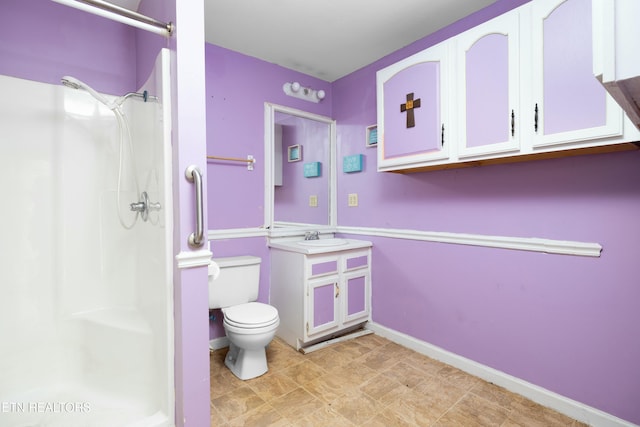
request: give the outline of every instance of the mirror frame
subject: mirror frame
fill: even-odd
[[[279,237],[299,235],[310,230],[317,230],[321,232],[336,233],[337,223],[336,180],[337,175],[336,158],[336,122],[331,118],[280,105],[265,102],[264,117],[264,156],[265,160],[264,193],[265,197],[264,204],[264,226],[268,231],[269,237]],[[317,224],[289,223],[276,221],[274,217],[275,192],[274,187],[274,157],[275,129],[275,116],[278,112],[325,123],[329,126],[329,158],[330,164],[328,170],[328,223],[323,225]]]

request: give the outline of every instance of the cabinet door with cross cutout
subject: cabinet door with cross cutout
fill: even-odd
[[[379,71],[377,78],[378,151],[378,171],[400,169],[448,159],[450,135],[449,108],[450,93],[449,89],[450,69],[448,58],[448,45],[439,44]]]

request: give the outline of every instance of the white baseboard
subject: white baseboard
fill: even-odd
[[[365,326],[377,334],[403,346],[459,369],[525,397],[537,403],[555,410],[574,419],[592,426],[605,427],[638,427],[637,425],[621,419],[605,412],[568,398],[505,373],[481,364],[405,334],[388,328],[374,322],[370,322]]]
[[[226,337],[221,337],[213,339],[209,341],[209,347],[211,351],[213,351],[224,348],[229,346],[229,341],[227,337],[225,336]]]

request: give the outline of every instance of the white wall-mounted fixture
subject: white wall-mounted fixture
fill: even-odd
[[[325,90],[316,90],[308,87],[304,87],[298,82],[294,82],[290,83],[288,82],[283,85],[283,90],[286,95],[291,96],[308,101],[317,103],[324,99],[326,95]]]

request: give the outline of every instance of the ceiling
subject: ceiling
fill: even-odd
[[[492,3],[497,0],[268,0],[205,0],[205,37],[207,42],[276,64],[331,82],[371,63]]]
[[[495,2],[495,0],[251,0],[205,0],[205,38],[207,42],[328,81],[332,82],[462,18]],[[141,0],[110,0],[115,3],[136,11]]]

